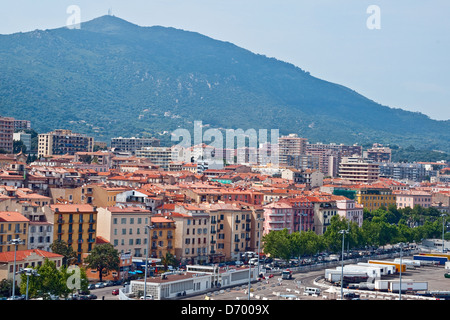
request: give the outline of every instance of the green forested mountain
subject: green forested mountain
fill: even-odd
[[[170,142],[170,132],[178,127],[191,130],[196,119],[214,128],[246,129],[250,128],[279,129],[281,134],[297,133],[313,142],[360,143],[389,143],[402,146],[417,145],[450,152],[450,121],[435,121],[422,114],[382,106],[346,87],[316,78],[294,65],[251,52],[227,42],[218,41],[197,33],[162,27],[140,27],[113,16],[104,16],[82,24],[80,29],[61,28],[0,36],[0,115],[32,120],[33,129],[43,133],[60,127],[91,135],[97,140],[109,142],[110,137],[152,135]]]

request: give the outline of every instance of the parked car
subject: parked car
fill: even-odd
[[[112,289],[112,295],[118,295],[119,294],[119,290],[118,289],[114,289],[113,291]]]
[[[106,286],[104,282],[99,282],[95,284],[95,288],[104,288]]]
[[[96,288],[95,285],[96,284],[89,284],[88,286],[88,290],[92,290]]]
[[[140,299],[141,300],[153,300],[153,296],[151,295],[147,295],[146,297],[148,298],[144,299],[146,298],[143,296],[141,296]]]
[[[87,296],[89,300],[93,300],[97,299],[97,296],[94,294],[88,294]]]

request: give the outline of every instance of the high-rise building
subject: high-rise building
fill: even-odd
[[[150,162],[156,165],[165,170],[168,170],[170,164],[173,160],[173,151],[171,147],[146,147],[141,149],[136,150],[136,156],[141,157],[148,158]]]
[[[85,135],[77,133],[74,133],[70,130],[57,129],[57,130],[44,134],[39,134],[38,151],[38,156],[43,157],[57,155],[62,155],[66,154],[73,155],[77,152],[93,152],[94,139]]]
[[[306,146],[306,154],[314,156],[318,158],[319,167],[318,169],[326,176],[337,177],[339,173],[339,164],[343,157],[350,157],[355,155],[360,156],[362,155],[362,147],[357,145],[329,144],[318,143],[310,144],[308,143]]]
[[[14,123],[15,119],[10,117],[1,117],[0,115],[0,149],[2,149],[8,153],[13,153],[13,143]]]
[[[111,139],[111,147],[118,151],[127,152],[134,154],[137,150],[148,147],[160,147],[160,140],[155,138],[138,138],[134,137],[128,138],[118,137]]]
[[[298,135],[294,134],[290,134],[287,136],[283,136],[278,139],[279,153],[279,162],[280,166],[287,166],[288,159],[286,158],[289,156],[298,156],[306,153],[306,149],[307,139],[298,137]]]
[[[340,177],[348,180],[355,183],[368,183],[373,182],[379,179],[379,165],[368,161],[364,161],[358,157],[344,157],[340,163],[339,172]]]
[[[375,162],[391,162],[391,156],[392,150],[388,147],[382,147],[384,146],[378,144],[374,144],[372,148],[364,152],[364,157]]]

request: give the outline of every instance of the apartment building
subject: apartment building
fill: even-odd
[[[363,219],[363,206],[359,204],[354,200],[342,197],[335,196],[336,202],[337,212],[339,216],[357,224],[359,228],[362,227]]]
[[[135,153],[137,157],[142,157],[146,158],[153,164],[167,171],[171,162],[177,159],[173,159],[173,152],[171,147],[145,147],[136,150]]]
[[[12,211],[0,211],[0,252],[7,252],[15,250],[15,245],[11,244],[11,240],[18,239],[22,240],[21,244],[17,246],[17,250],[26,250],[28,247],[28,239],[29,219],[22,215],[21,213]]]
[[[14,127],[15,119],[10,117],[1,117],[0,115],[0,149],[5,151],[7,153],[13,153],[13,141]]]
[[[277,201],[264,206],[264,234],[268,234],[272,231],[280,231],[284,229],[287,229],[289,233],[293,233],[295,231],[294,224],[294,211],[292,205],[286,202],[282,201]]]
[[[43,134],[39,134],[38,139],[38,157],[49,157],[55,155],[64,155],[66,154],[73,155],[77,152],[93,152],[94,139],[85,135],[77,133],[74,133],[70,130],[58,129],[48,133]]]
[[[174,220],[170,219],[165,216],[152,216],[151,219],[151,225],[153,229],[149,232],[151,232],[150,255],[151,258],[158,258],[162,259],[168,254],[175,256],[175,232],[176,226]]]
[[[350,157],[355,155],[362,156],[362,146],[354,145],[334,144],[312,143],[314,144],[308,143],[306,146],[306,154],[308,155],[317,157],[318,165],[320,171],[326,176],[337,177],[339,173],[339,164],[344,157]],[[315,169],[313,166],[309,169]]]
[[[137,150],[149,147],[160,147],[160,140],[155,138],[141,138],[131,137],[129,138],[117,137],[111,139],[111,149],[116,150],[114,151],[129,152],[133,155]]]
[[[297,196],[297,197],[286,199],[292,207],[293,212],[294,216],[294,231],[314,231],[314,207],[312,202],[305,196]]]
[[[359,183],[370,183],[379,180],[379,164],[365,161],[358,157],[344,157],[340,163],[339,170],[339,174],[341,178],[349,180],[350,182]]]
[[[379,163],[380,177],[387,178],[391,178],[397,180],[408,180],[420,182],[424,180],[427,177],[428,173],[426,169],[425,165],[418,163],[402,163],[382,162],[384,163]]]
[[[382,206],[388,208],[389,205],[396,205],[396,196],[391,189],[387,188],[365,187],[355,188],[356,192],[355,197],[357,203],[361,205],[368,210],[371,211],[375,210]]]
[[[64,241],[71,247],[76,254],[77,258],[77,263],[81,263],[83,254],[89,253],[92,249],[96,239],[97,217],[97,208],[87,204],[52,204],[49,206],[45,206],[44,210],[47,220],[54,225],[54,240]]]
[[[147,255],[147,237],[148,231],[147,227],[150,223],[150,211],[139,207],[113,206],[108,206],[106,207],[99,207],[97,217],[97,231],[96,235],[105,239],[110,243],[121,253],[129,252],[135,257],[142,257]]]
[[[407,208],[405,207],[413,208],[417,205],[422,206],[420,207],[428,208],[432,206],[432,194],[424,191],[416,190],[404,190],[400,191],[395,191],[396,200],[396,204],[398,208]]]
[[[337,208],[336,201],[330,196],[308,196],[307,199],[313,203],[314,217],[314,232],[319,235],[323,235],[326,231],[327,227],[331,224],[331,218],[339,213]]]
[[[205,210],[195,205],[175,205],[174,211],[165,215],[169,219],[173,219],[176,225],[175,232],[175,254],[178,260],[183,264],[201,264],[209,262],[209,244],[208,240],[210,237],[210,216]]]
[[[31,121],[27,120],[20,120],[14,119],[14,129],[16,130],[23,129],[21,130],[26,130],[31,129]]]
[[[264,208],[258,205],[253,205],[238,201],[236,202],[220,203],[208,204],[210,203],[201,204],[200,207],[210,214],[210,258],[212,262],[217,262],[225,260],[241,260],[243,252],[252,251],[256,252],[263,230],[262,218],[264,217]]]
[[[385,147],[379,144],[374,144],[373,147],[363,152],[364,158],[366,158],[374,162],[391,162],[391,157],[392,151],[389,147]]]
[[[283,136],[278,139],[279,163],[280,166],[287,166],[288,160],[288,156],[296,156],[301,155],[306,153],[306,149],[307,139],[298,137],[298,135],[294,134],[290,134],[287,136]]]
[[[131,189],[128,187],[121,187],[111,186],[104,184],[89,184],[74,188],[51,188],[51,198],[53,203],[64,202],[75,204],[87,204],[98,207],[104,207],[113,206],[117,203],[117,195]]]
[[[19,193],[16,197],[11,197],[0,202],[0,211],[7,210],[19,213],[29,220],[28,231],[28,235],[26,241],[28,249],[38,249],[51,252],[50,247],[53,241],[53,224],[48,222],[42,209],[43,204],[39,198],[34,198],[35,194],[23,195],[23,196]],[[28,199],[23,198],[22,196],[28,197]]]

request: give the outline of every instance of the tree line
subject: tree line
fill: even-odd
[[[337,215],[332,217],[323,235],[317,235],[313,230],[289,233],[287,229],[276,231],[272,231],[263,236],[262,241],[263,253],[272,257],[287,260],[304,256],[312,256],[320,252],[337,253],[342,250],[342,229],[347,231],[344,239],[346,248],[355,249],[362,249],[368,247],[380,247],[390,244],[419,242],[427,238],[442,238],[443,226],[446,226],[447,218],[441,216],[441,212],[434,208],[425,208],[418,206],[411,208],[398,209],[394,204],[387,208],[382,207],[371,212],[365,209],[361,228],[356,223]],[[450,233],[445,233],[445,239],[450,240]]]

